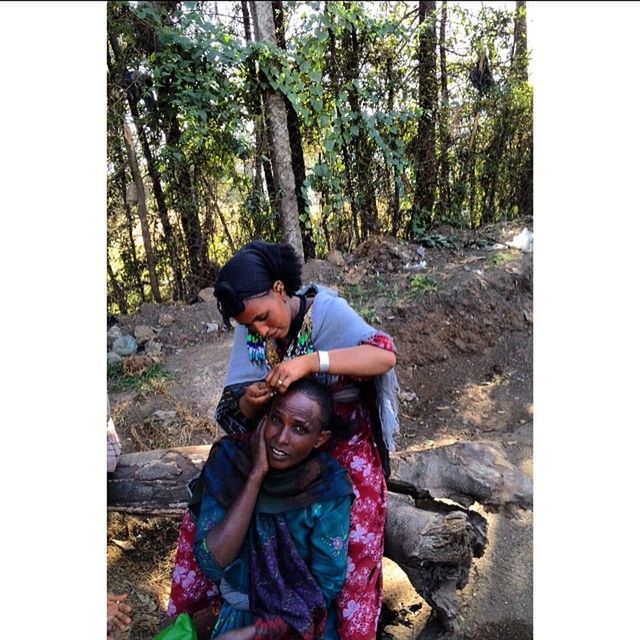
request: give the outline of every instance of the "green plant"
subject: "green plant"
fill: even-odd
[[[498,252],[492,254],[487,261],[487,265],[494,267],[502,266],[509,263],[513,261],[517,258],[517,254],[510,252]]]
[[[422,297],[427,294],[433,293],[438,290],[438,283],[431,277],[425,274],[415,274],[410,281],[409,288],[410,296],[414,298]]]
[[[141,391],[160,388],[166,380],[172,377],[170,372],[165,369],[162,365],[157,363],[153,364],[139,374],[133,375],[127,374],[124,370],[122,362],[118,362],[107,367],[107,378],[110,391],[118,391],[131,389]]]

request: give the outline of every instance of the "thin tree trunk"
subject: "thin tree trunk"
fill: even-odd
[[[126,121],[123,121],[124,138],[131,172],[135,183],[138,196],[137,201],[138,216],[140,220],[147,265],[152,293],[155,301],[160,303],[162,300],[156,274],[156,262],[148,223],[146,206],[144,185],[138,167],[132,135]]]
[[[124,290],[117,280],[107,256],[107,265],[108,275],[120,314],[125,316],[128,312],[128,308],[126,300],[126,296]]]
[[[346,60],[344,67],[345,78],[347,85],[347,93],[351,111],[357,115],[358,130],[353,144],[357,190],[362,233],[364,237],[378,232],[378,215],[376,199],[375,180],[371,169],[374,165],[373,151],[364,120],[357,90],[355,84],[359,77],[360,48],[357,30],[353,23],[350,31],[346,30],[343,37],[343,48]],[[344,8],[348,11],[351,3],[345,1]]]
[[[263,166],[266,162],[263,158],[263,121],[261,92],[256,67],[254,61],[247,61],[246,67],[253,89],[249,94],[247,100],[248,113],[253,117],[255,144],[255,154],[253,171],[252,198],[255,203],[260,202],[264,196],[263,181]],[[245,38],[247,45],[253,41],[249,11],[248,0],[241,0],[241,6]],[[275,213],[275,196],[271,202]]]
[[[353,239],[357,245],[361,242],[362,236],[359,230],[359,207],[355,195],[355,191],[351,171],[351,162],[348,145],[345,140],[341,145],[341,152],[345,169],[346,185],[346,191],[350,206],[352,225]],[[327,63],[328,67],[328,71],[336,105],[336,112],[337,120],[341,127],[343,119],[343,114],[339,104],[339,89],[337,75],[338,66],[337,61],[336,43],[335,34],[330,22],[328,6],[328,0],[325,0],[325,15],[327,19],[329,42],[329,50],[330,54]]]
[[[288,130],[286,109],[282,95],[269,88],[265,93],[266,112],[269,124],[269,132],[274,174],[278,199],[278,209],[282,233],[284,241],[290,243],[303,261],[304,253],[298,214],[298,208],[295,187],[295,179],[292,168],[291,147]],[[252,0],[250,4],[256,30],[257,40],[262,40],[277,47],[272,9],[270,2],[259,2]]]
[[[203,177],[203,183],[208,193],[212,205],[218,216],[222,226],[231,250],[234,254],[236,251],[236,249],[227,225],[226,222],[217,202],[217,199],[207,179]]]
[[[435,128],[437,104],[436,51],[436,30],[435,26],[436,8],[435,0],[419,0],[419,32],[418,73],[419,79],[418,100],[422,113],[419,119],[415,157],[415,168],[416,182],[413,215],[425,228],[431,224],[437,178],[437,162],[435,152]]]
[[[299,215],[304,219],[309,219],[310,215],[304,196],[305,170],[305,164],[299,120],[293,105],[287,97],[283,96],[287,113],[287,123],[291,145],[292,167],[294,176]],[[276,38],[279,47],[286,51],[284,12],[282,0],[272,0],[272,4]],[[304,253],[307,259],[315,258],[315,248],[312,229],[305,224],[301,224],[301,230]]]
[[[441,100],[439,116],[440,139],[441,145],[439,167],[439,186],[441,213],[449,212],[451,208],[450,173],[448,150],[451,145],[449,129],[449,106],[448,79],[446,61],[446,33],[447,11],[447,1],[443,0],[442,5],[439,39]]]
[[[512,60],[511,62],[512,68],[517,77],[522,80],[528,80],[527,49],[526,9],[526,0],[516,0],[516,14],[514,22],[514,38]]]

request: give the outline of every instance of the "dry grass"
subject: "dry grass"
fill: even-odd
[[[118,634],[118,639],[135,640],[148,640],[156,634],[164,617],[170,586],[170,580],[179,528],[179,521],[171,518],[140,518],[117,513],[109,513],[107,529],[107,581],[109,590],[118,593],[129,593],[128,602],[132,608],[132,624],[129,630]]]

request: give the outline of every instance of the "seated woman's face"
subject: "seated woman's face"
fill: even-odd
[[[302,393],[296,391],[275,398],[267,418],[265,429],[265,439],[270,467],[276,469],[287,469],[303,461],[313,450],[327,442],[331,434],[329,430],[323,430],[320,418],[321,411],[318,403]]]

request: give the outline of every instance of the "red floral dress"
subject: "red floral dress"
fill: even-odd
[[[382,601],[382,567],[387,491],[380,455],[373,438],[370,413],[362,400],[346,403],[336,403],[336,410],[352,427],[351,439],[339,442],[329,451],[349,474],[353,484],[355,496],[351,512],[346,580],[343,588],[337,599],[338,631],[342,640],[371,640],[375,637]],[[192,613],[218,596],[216,585],[207,579],[197,565],[191,547],[195,531],[195,524],[187,511],[182,520],[167,614],[173,616],[185,611]],[[394,352],[393,341],[388,336],[376,334],[364,342]],[[344,376],[336,376],[335,391],[346,382],[358,380]]]

